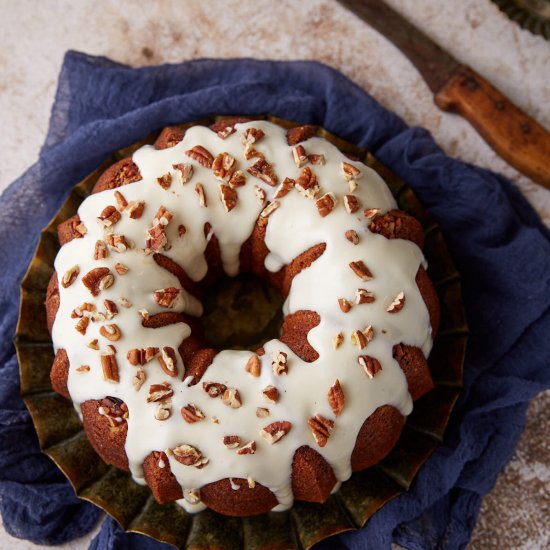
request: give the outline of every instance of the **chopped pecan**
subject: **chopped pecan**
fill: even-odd
[[[203,166],[207,168],[211,168],[214,158],[210,152],[207,149],[200,145],[196,145],[184,153]]]
[[[334,383],[330,388],[327,394],[329,404],[335,416],[339,416],[342,411],[345,404],[345,395],[338,379],[336,379]]]
[[[164,382],[160,384],[151,384],[147,398],[147,402],[158,402],[172,397],[174,393],[171,384],[168,382]]]
[[[146,348],[138,348],[132,349],[128,351],[127,356],[128,361],[131,365],[136,366],[140,365],[142,366],[149,362],[156,357],[159,352],[159,348],[155,347],[148,347]]]
[[[183,237],[186,234],[187,230],[185,226],[186,225],[180,224],[178,227],[178,233],[179,237]]]
[[[233,174],[235,170],[236,166],[236,159],[227,152],[222,152],[216,156],[212,164],[212,170],[215,178],[224,182],[228,182]]]
[[[270,415],[269,409],[262,407],[257,407],[256,409],[256,413],[255,413],[257,418],[264,418]]]
[[[240,455],[255,454],[256,448],[256,441],[252,440],[242,447],[240,448],[236,451],[238,455]]]
[[[156,252],[160,252],[164,250],[168,245],[168,240],[164,228],[161,224],[157,224],[147,230],[148,236],[146,240],[146,246],[147,248]]]
[[[374,293],[367,290],[366,289],[358,288],[355,293],[356,299],[356,304],[372,303],[375,301],[375,297]]]
[[[307,198],[313,199],[319,194],[320,189],[316,175],[310,167],[306,166],[307,167],[303,168],[300,174],[296,180],[295,187],[299,192]]]
[[[261,214],[260,212],[260,217],[266,219],[276,210],[280,207],[280,202],[278,201],[274,201],[270,203],[262,210]]]
[[[323,196],[316,200],[316,205],[318,210],[321,217],[326,217],[334,208],[336,204],[336,199],[333,193],[330,192],[323,195]]]
[[[179,176],[180,182],[183,184],[188,183],[191,179],[193,175],[194,170],[192,164],[184,163],[173,164],[173,168],[177,171],[176,172]]]
[[[353,305],[351,302],[344,298],[339,298],[338,301],[340,308],[344,313],[348,313],[351,309]]]
[[[200,183],[196,183],[195,186],[195,193],[198,195],[199,201],[200,206],[205,207],[207,207],[207,201],[203,185]]]
[[[255,377],[259,377],[261,373],[261,363],[259,358],[256,354],[250,355],[250,357],[245,366],[245,371],[249,373]]]
[[[61,285],[66,288],[72,285],[75,281],[80,273],[80,269],[78,265],[75,265],[65,272],[63,276],[61,281]],[[83,280],[84,282],[84,277]]]
[[[364,349],[372,340],[374,336],[374,330],[370,324],[364,331],[360,330],[356,330],[351,333],[351,340],[352,344],[356,346],[360,349]]]
[[[232,175],[228,182],[229,186],[233,189],[244,186],[246,183],[246,175],[240,170],[236,170]]]
[[[122,253],[128,250],[130,246],[126,239],[124,235],[110,234],[106,236],[106,242],[110,249],[118,253]]]
[[[94,253],[94,259],[97,260],[103,259],[107,257],[108,256],[108,252],[106,244],[103,240],[97,240],[95,244]]]
[[[88,326],[90,321],[90,317],[81,317],[75,326],[75,328],[80,334],[85,335]]]
[[[183,418],[186,422],[190,424],[198,422],[204,419],[205,415],[197,405],[191,403],[181,408],[181,414]]]
[[[313,436],[317,444],[321,447],[325,446],[330,436],[330,434],[334,426],[334,422],[331,420],[326,418],[319,414],[318,414],[308,420],[308,424],[311,430]]]
[[[184,499],[192,505],[194,505],[200,503],[201,501],[200,491],[197,489],[183,489],[183,495]]]
[[[242,402],[239,391],[234,388],[227,388],[224,392],[222,398],[223,403],[228,406],[232,408],[238,408],[242,406]]]
[[[360,207],[360,205],[359,201],[356,196],[352,195],[345,195],[344,198],[344,204],[347,211],[347,212],[351,214],[356,212]]]
[[[260,186],[255,186],[254,189],[255,197],[258,202],[262,207],[265,205],[266,201],[266,195],[265,190],[259,187]]]
[[[224,394],[228,387],[223,384],[214,382],[203,382],[203,389],[210,397],[215,398],[219,397]]]
[[[263,130],[251,127],[244,130],[241,134],[241,143],[244,145],[255,143],[265,136]]]
[[[230,435],[228,436],[224,436],[223,438],[223,442],[224,446],[228,449],[234,449],[240,446],[241,440],[240,436],[234,435]]]
[[[221,200],[226,212],[230,212],[236,205],[238,199],[237,192],[227,184],[220,184],[219,189],[220,187],[220,196]]]
[[[159,177],[157,177],[157,183],[165,190],[169,189],[172,183],[172,176],[170,172],[168,172]]]
[[[88,365],[82,365],[78,367],[75,370],[80,373],[86,373],[90,371],[90,366]]]
[[[95,350],[99,350],[98,339],[92,339],[85,345],[91,349]]]
[[[165,401],[161,401],[158,405],[154,415],[156,420],[162,421],[167,420],[171,415],[172,409],[170,399]]]
[[[291,423],[287,421],[276,421],[266,426],[260,431],[260,435],[270,444],[273,444],[277,442],[289,433],[292,427]]]
[[[109,350],[109,353],[101,354],[101,363],[103,374],[105,380],[117,383],[119,382],[119,370],[118,365],[115,354],[112,350]]]
[[[299,168],[303,167],[309,160],[306,154],[304,147],[302,145],[298,145],[292,148],[293,159],[296,165]]]
[[[130,308],[132,305],[130,301],[128,299],[124,298],[121,298],[118,300],[120,305],[125,308]]]
[[[338,349],[340,346],[344,341],[344,336],[342,332],[340,332],[332,338],[333,349]]]
[[[107,324],[109,325],[104,325],[100,327],[99,331],[100,335],[111,341],[118,341],[121,337],[121,332],[119,328],[116,324]]]
[[[167,226],[173,218],[173,214],[169,211],[163,206],[161,205],[158,210],[153,220],[153,224],[159,224],[163,226]]]
[[[276,186],[278,182],[278,178],[274,171],[272,166],[265,159],[261,158],[247,169],[250,174],[260,179],[271,186]]]
[[[105,227],[110,227],[116,224],[120,220],[121,216],[116,207],[112,205],[107,205],[103,210],[100,215],[97,219],[100,224]]]
[[[365,217],[368,219],[373,219],[377,217],[380,213],[380,209],[378,208],[368,208],[363,211],[364,218]]]
[[[114,192],[114,196],[120,209],[125,209],[128,204],[127,200],[125,198],[120,191],[116,190]]]
[[[350,262],[349,266],[352,270],[358,277],[364,281],[372,280],[373,276],[371,272],[362,260],[358,261]]]
[[[261,152],[256,149],[251,143],[245,145],[244,154],[245,160],[249,160],[255,157],[265,160],[265,155]]]
[[[122,262],[117,262],[115,265],[115,270],[119,275],[123,275],[127,273],[129,270],[129,269],[126,265],[121,263]]]
[[[234,126],[228,126],[226,127],[221,129],[217,131],[217,135],[220,139],[224,139],[224,140],[235,132],[236,130]]]
[[[144,211],[145,205],[144,201],[133,201],[128,204],[126,210],[127,213],[130,219],[138,219],[142,216]]]
[[[136,373],[132,380],[132,384],[135,390],[138,391],[140,390],[146,379],[146,375],[144,370],[140,368],[139,368]]]
[[[279,392],[277,388],[276,387],[272,385],[267,385],[262,391],[262,393],[266,399],[272,403],[277,403],[277,402],[279,398]]]
[[[405,300],[406,300],[404,293],[405,292],[400,292],[393,300],[391,304],[387,307],[386,311],[389,313],[396,313],[402,310],[405,304]]]
[[[71,318],[80,318],[84,316],[85,315],[89,315],[90,313],[95,311],[95,307],[92,303],[86,302],[84,302],[84,303],[74,309],[71,314]]]
[[[354,230],[348,230],[345,232],[345,236],[348,241],[355,245],[359,244],[359,237],[356,231]]]
[[[367,355],[362,355],[358,357],[358,362],[364,369],[367,375],[372,379],[376,374],[382,370],[381,364],[377,359]]]
[[[272,360],[273,358],[272,365],[274,374],[278,376],[288,373],[288,360],[287,362],[288,357],[285,352],[280,351],[272,353]]]
[[[178,371],[176,353],[173,347],[164,346],[161,351],[161,354],[158,358],[162,369],[168,376],[175,377],[178,375]]]
[[[114,277],[108,268],[104,267],[96,268],[90,271],[81,278],[83,283],[93,296],[97,296],[101,291],[112,286],[114,282]]]
[[[309,154],[308,157],[307,157],[311,164],[316,165],[324,165],[325,163],[325,156],[322,154]]]
[[[200,451],[194,447],[186,444],[183,444],[171,450],[175,460],[182,464],[186,466],[193,466],[197,468],[201,468],[207,465],[209,461],[208,459],[204,457]]]
[[[360,179],[361,174],[360,170],[355,166],[347,162],[342,162],[341,167],[344,177],[347,181]]]
[[[278,199],[283,197],[287,195],[293,188],[295,184],[295,180],[290,178],[286,177],[280,185],[278,186],[274,195],[274,199]]]
[[[160,306],[169,308],[173,308],[178,297],[180,293],[180,289],[173,287],[167,287],[167,288],[156,290],[154,293],[154,299]]]

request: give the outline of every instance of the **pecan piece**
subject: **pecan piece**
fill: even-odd
[[[159,352],[159,348],[155,347],[148,347],[146,348],[137,349],[132,349],[128,351],[127,356],[128,361],[131,365],[136,366],[140,365],[142,366],[149,362],[156,357]]]
[[[272,385],[267,385],[262,391],[262,393],[267,400],[272,403],[277,403],[277,402],[279,398],[279,393],[278,389],[274,386]]]
[[[361,177],[361,173],[359,169],[355,166],[347,162],[342,162],[341,167],[344,177],[346,181],[355,180],[359,179]]]
[[[85,335],[88,326],[90,321],[90,317],[81,317],[75,326],[75,328],[80,334]]]
[[[348,241],[355,245],[359,244],[359,237],[356,231],[354,230],[348,230],[345,232],[345,236]]]
[[[93,296],[97,296],[101,291],[112,286],[114,282],[114,277],[108,268],[104,267],[96,268],[90,271],[81,278],[83,283]]]
[[[358,362],[364,369],[367,375],[372,379],[376,374],[382,370],[381,364],[377,359],[367,355],[362,355],[358,357]]]
[[[364,281],[372,280],[373,276],[371,272],[362,260],[358,261],[350,262],[349,266],[352,270],[358,277]]]
[[[210,397],[215,398],[219,397],[224,394],[228,387],[223,384],[214,382],[203,382],[203,389]]]
[[[128,204],[127,200],[125,198],[121,192],[117,190],[114,191],[114,196],[120,209],[125,209]]]
[[[214,158],[210,152],[207,149],[200,145],[196,145],[190,149],[185,152],[185,154],[203,166],[207,168],[211,168]]]
[[[300,174],[296,180],[295,186],[298,191],[304,196],[311,199],[315,198],[319,194],[320,189],[316,175],[310,167],[306,166],[307,167],[303,168]]]
[[[146,240],[146,248],[156,252],[160,252],[164,250],[168,245],[168,240],[164,228],[161,224],[157,224],[147,230],[148,236]]]
[[[224,140],[235,132],[236,130],[234,126],[228,126],[226,127],[221,129],[217,131],[217,135],[220,139],[224,139]]]
[[[325,156],[322,154],[309,154],[307,157],[310,163],[316,165],[324,165],[325,163]]]
[[[227,184],[220,184],[219,189],[220,187],[220,196],[221,200],[226,212],[230,212],[236,205],[238,199],[237,192]]]
[[[149,394],[148,392],[147,402],[157,402],[162,401],[169,398],[173,396],[173,390],[171,384],[168,382],[164,382],[160,384],[151,384],[149,388]]]
[[[142,216],[145,206],[144,201],[132,201],[127,205],[126,211],[130,219],[138,219]]]
[[[161,401],[158,405],[154,415],[156,420],[162,421],[167,420],[171,415],[172,408],[170,400],[165,401]]]
[[[346,210],[349,214],[355,213],[360,207],[360,203],[356,196],[352,195],[345,195],[344,198],[344,203]]]
[[[234,435],[230,435],[228,436],[224,436],[223,438],[223,442],[224,446],[228,449],[234,449],[240,446],[241,440],[240,436]]]
[[[365,217],[372,220],[377,217],[380,213],[380,209],[376,208],[368,208],[363,211],[364,218]]]
[[[192,446],[184,444],[172,449],[172,453],[175,460],[182,464],[186,466],[193,466],[200,469],[208,464],[209,460],[203,456],[199,450]]]
[[[255,413],[257,418],[265,418],[270,415],[269,409],[262,407],[257,407]]]
[[[276,421],[266,426],[260,431],[260,435],[270,444],[274,444],[280,440],[289,433],[292,427],[291,423],[287,421]]]
[[[199,407],[194,404],[190,403],[189,404],[181,408],[181,414],[183,418],[186,422],[190,424],[198,422],[205,418],[204,414]]]
[[[275,375],[280,376],[288,373],[287,354],[284,352],[281,351],[272,353],[272,359],[273,359],[272,363],[273,371]]]
[[[178,297],[180,293],[180,289],[173,287],[167,287],[167,288],[156,290],[154,293],[154,299],[160,306],[169,308],[173,308]]]
[[[146,379],[146,375],[143,369],[139,368],[136,373],[132,380],[132,384],[135,390],[138,391],[140,390]]]
[[[222,398],[223,403],[228,406],[232,408],[238,408],[242,406],[242,402],[239,391],[234,388],[227,388],[224,392]]]
[[[109,349],[109,353],[101,354],[101,363],[103,374],[105,380],[117,383],[119,382],[119,370],[117,361],[113,349]]]
[[[224,182],[228,182],[233,174],[235,170],[236,166],[236,159],[226,152],[222,152],[216,156],[212,164],[212,170],[215,178]]]
[[[344,336],[342,332],[340,332],[332,338],[333,349],[337,350],[344,341]]]
[[[200,491],[197,489],[184,489],[183,492],[184,499],[192,505],[198,504],[201,500]]]
[[[246,183],[246,177],[244,173],[240,170],[236,170],[232,175],[228,182],[229,186],[233,189],[244,186]]]
[[[184,184],[190,181],[193,175],[194,170],[192,164],[179,163],[172,165],[178,175],[181,183]]]
[[[336,379],[334,383],[330,388],[327,394],[328,401],[331,408],[335,416],[339,416],[342,411],[345,404],[345,395],[338,379]]]
[[[325,446],[330,436],[330,434],[334,426],[334,422],[331,420],[326,418],[319,414],[318,414],[308,420],[308,424],[311,430],[313,436],[317,444],[321,447]]]
[[[374,293],[367,290],[366,289],[358,288],[355,293],[356,299],[355,298],[356,304],[372,303],[375,301],[375,297]]]
[[[360,349],[364,349],[372,340],[374,336],[374,330],[370,324],[364,331],[356,330],[351,333],[351,340],[352,344],[356,346]]]
[[[256,199],[258,202],[262,207],[265,205],[266,201],[266,195],[265,190],[264,190],[258,186],[254,186],[254,191]]]
[[[404,292],[400,292],[393,300],[391,304],[385,309],[389,313],[396,313],[402,310],[405,304],[405,297]]]
[[[290,178],[286,177],[280,185],[278,186],[274,195],[274,199],[278,199],[283,197],[287,195],[292,189],[295,185],[295,180]]]
[[[129,269],[126,265],[121,263],[122,262],[117,262],[115,265],[115,271],[120,275],[125,275],[129,270]]]
[[[100,327],[99,331],[100,335],[111,341],[118,341],[121,337],[121,332],[119,328],[116,324],[107,324],[109,325],[104,325]]]
[[[198,196],[199,200],[199,205],[203,207],[207,207],[207,201],[203,185],[200,183],[196,183],[195,186],[195,192]]]
[[[118,253],[122,253],[128,250],[130,246],[126,239],[124,235],[110,234],[106,236],[106,242],[110,249]]]
[[[302,145],[298,145],[292,148],[292,153],[295,164],[299,168],[303,167],[309,160],[304,148]]]
[[[164,346],[161,351],[161,354],[158,359],[162,369],[167,375],[175,378],[178,374],[177,360],[175,350],[171,347]]]
[[[112,205],[108,205],[108,206],[104,208],[99,217],[97,217],[97,221],[104,227],[110,227],[116,224],[120,220],[121,216],[116,207]]]
[[[246,169],[252,175],[260,179],[271,186],[276,186],[278,182],[278,178],[274,171],[273,167],[265,159],[261,158],[255,163]]]
[[[274,201],[270,203],[262,210],[261,214],[260,212],[260,217],[266,219],[276,210],[280,207],[280,202],[278,201]]]
[[[244,145],[255,143],[265,136],[263,130],[251,127],[244,130],[241,134],[241,143]]]
[[[80,269],[78,265],[70,267],[63,276],[61,281],[61,285],[65,288],[69,287],[74,283],[80,272]]]
[[[106,244],[103,240],[97,240],[95,244],[94,252],[94,256],[93,256],[95,260],[98,260],[106,258],[108,256],[108,252]]]
[[[245,367],[245,371],[249,373],[255,377],[259,377],[261,373],[261,363],[259,357],[254,353],[249,359]]]
[[[242,447],[240,448],[236,451],[238,455],[240,455],[255,454],[256,448],[256,441],[252,440]]]
[[[336,204],[336,199],[333,193],[330,192],[323,195],[323,196],[316,200],[316,205],[319,213],[321,217],[325,217],[332,212]]]
[[[346,299],[342,298],[339,298],[338,301],[340,308],[344,313],[348,313],[351,309],[353,305],[351,302]]]

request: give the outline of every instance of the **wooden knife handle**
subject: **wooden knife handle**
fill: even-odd
[[[536,182],[550,189],[550,133],[511,102],[498,90],[469,67],[462,66],[453,72],[448,80],[435,95],[435,104],[443,110],[455,112],[466,118],[490,146],[509,164]]]

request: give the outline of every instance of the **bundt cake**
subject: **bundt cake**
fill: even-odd
[[[434,386],[426,362],[439,321],[439,305],[422,256],[423,230],[418,221],[400,210],[382,178],[363,163],[351,160],[310,126],[287,129],[263,120],[227,119],[210,126],[166,127],[153,146],[147,145],[105,171],[74,217],[59,225],[60,248],[47,294],[47,317],[56,353],[50,376],[54,390],[74,402],[90,442],[105,462],[130,472],[136,481],[148,484],[158,503],[175,501],[191,512],[207,507],[226,515],[243,516],[290,508],[294,499],[323,503],[351,474],[380,462],[394,446],[414,401]],[[285,298],[280,336],[255,350],[213,349],[201,326],[202,300],[217,278],[250,272],[272,284]]]

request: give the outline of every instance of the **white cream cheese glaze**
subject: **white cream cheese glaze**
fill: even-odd
[[[409,241],[387,238],[370,232],[362,210],[377,207],[382,214],[397,206],[388,188],[378,174],[360,162],[350,161],[330,142],[314,136],[301,144],[308,153],[325,155],[325,165],[309,165],[317,176],[321,193],[333,193],[338,202],[330,214],[321,218],[314,201],[293,189],[279,201],[280,206],[270,215],[265,242],[270,252],[265,266],[273,272],[317,243],[326,243],[326,251],[308,268],[295,277],[283,308],[286,315],[303,309],[317,311],[322,322],[308,333],[308,340],[320,355],[313,363],[304,362],[279,340],[267,341],[261,361],[261,377],[254,377],[244,370],[251,351],[221,351],[208,368],[202,380],[222,383],[239,391],[243,406],[234,409],[207,395],[200,383],[190,387],[178,354],[178,378],[168,378],[156,359],[144,366],[146,381],[138,392],[131,383],[138,369],[126,360],[129,349],[170,346],[176,350],[191,329],[184,323],[153,329],[143,328],[138,310],[146,310],[151,314],[174,310],[200,316],[203,306],[183,289],[174,309],[162,308],[153,298],[154,291],[169,287],[181,288],[177,278],[157,265],[151,255],[142,254],[147,230],[161,205],[174,215],[166,230],[170,248],[162,253],[175,260],[195,282],[206,275],[204,224],[208,222],[219,241],[224,269],[230,276],[239,273],[239,249],[251,233],[263,207],[258,201],[254,187],[263,189],[269,202],[277,190],[245,171],[258,159],[245,160],[240,135],[248,128],[262,129],[266,135],[254,145],[273,167],[280,180],[297,177],[301,170],[295,163],[283,128],[263,120],[236,125],[236,132],[223,140],[207,127],[197,126],[187,130],[181,143],[162,151],[145,145],[132,156],[143,178],[119,189],[127,201],[145,201],[142,218],[133,221],[124,212],[113,230],[135,246],[121,253],[111,251],[107,259],[93,260],[95,242],[104,238],[104,229],[96,219],[107,205],[117,205],[112,189],[89,196],[77,211],[88,233],[62,246],[54,265],[60,279],[75,264],[80,268],[76,281],[65,289],[60,283],[60,305],[53,328],[54,348],[66,350],[70,363],[68,389],[77,410],[84,401],[114,396],[124,400],[129,412],[126,451],[134,480],[143,483],[143,460],[153,451],[162,451],[186,444],[197,448],[210,462],[201,469],[183,465],[169,455],[169,466],[186,494],[194,495],[203,485],[225,478],[248,478],[269,488],[279,500],[278,510],[288,509],[293,503],[290,474],[294,451],[304,444],[312,447],[330,463],[340,483],[351,475],[350,459],[361,424],[381,405],[392,404],[405,416],[413,410],[404,374],[392,356],[392,347],[399,342],[420,347],[427,357],[432,345],[429,314],[415,282],[417,269],[426,263],[419,248]],[[238,203],[229,213],[220,201],[219,184],[211,170],[188,157],[185,152],[200,143],[214,156],[225,151],[237,159],[237,168],[246,173],[246,184],[237,189]],[[75,329],[71,312],[85,302],[91,302],[102,312],[104,300],[130,300],[131,307],[118,307],[120,313],[110,321],[90,323],[84,336]],[[154,418],[158,403],[146,403],[150,384],[172,383],[171,416],[163,421]],[[114,284],[93,298],[81,278],[95,267],[108,267],[115,277]],[[340,165],[345,160],[361,171],[354,193],[362,207],[352,215],[344,208],[343,196],[350,193]],[[317,413],[336,422],[325,447],[317,446],[307,421]],[[110,343],[115,344],[120,378],[118,384],[104,378],[100,357]],[[292,429],[273,445],[259,435],[262,428],[275,421],[290,421]],[[336,419],[327,399],[327,392],[338,378],[346,397],[343,412]],[[339,308],[339,297],[354,302],[356,288],[366,288],[377,297],[373,303],[356,305],[346,314]],[[237,434],[243,443],[256,441],[256,454],[240,455],[224,446],[223,437]],[[363,351],[351,343],[351,332],[371,326],[375,335]],[[204,420],[188,425],[178,412],[191,402],[206,414]],[[371,379],[357,361],[362,353],[379,360],[382,370]],[[277,376],[272,369],[272,354],[283,351],[288,355],[288,374]],[[121,331],[121,339],[112,343],[99,334],[100,326],[115,322]],[[362,260],[373,274],[372,280],[364,282],[349,268],[350,262]],[[194,172],[190,182],[183,183],[173,165],[180,163],[192,164]],[[281,397],[276,404],[268,403],[261,390],[270,384],[278,388]],[[386,310],[401,291],[407,299],[403,309],[394,315]],[[177,501],[189,511],[198,511],[205,506],[194,497]],[[157,178],[169,172],[174,178],[167,191],[157,183]],[[194,184],[202,183],[208,206],[200,206]],[[344,237],[345,230],[356,230],[360,240],[356,246]],[[114,266],[120,261],[130,269],[125,275],[118,275]],[[268,418],[256,418],[256,407],[269,408]],[[340,332],[345,337],[341,345],[334,350],[333,339]],[[88,348],[87,342],[98,338],[99,350]],[[183,237],[177,234],[181,223],[187,228]],[[82,365],[90,366],[89,371],[76,370]]]

